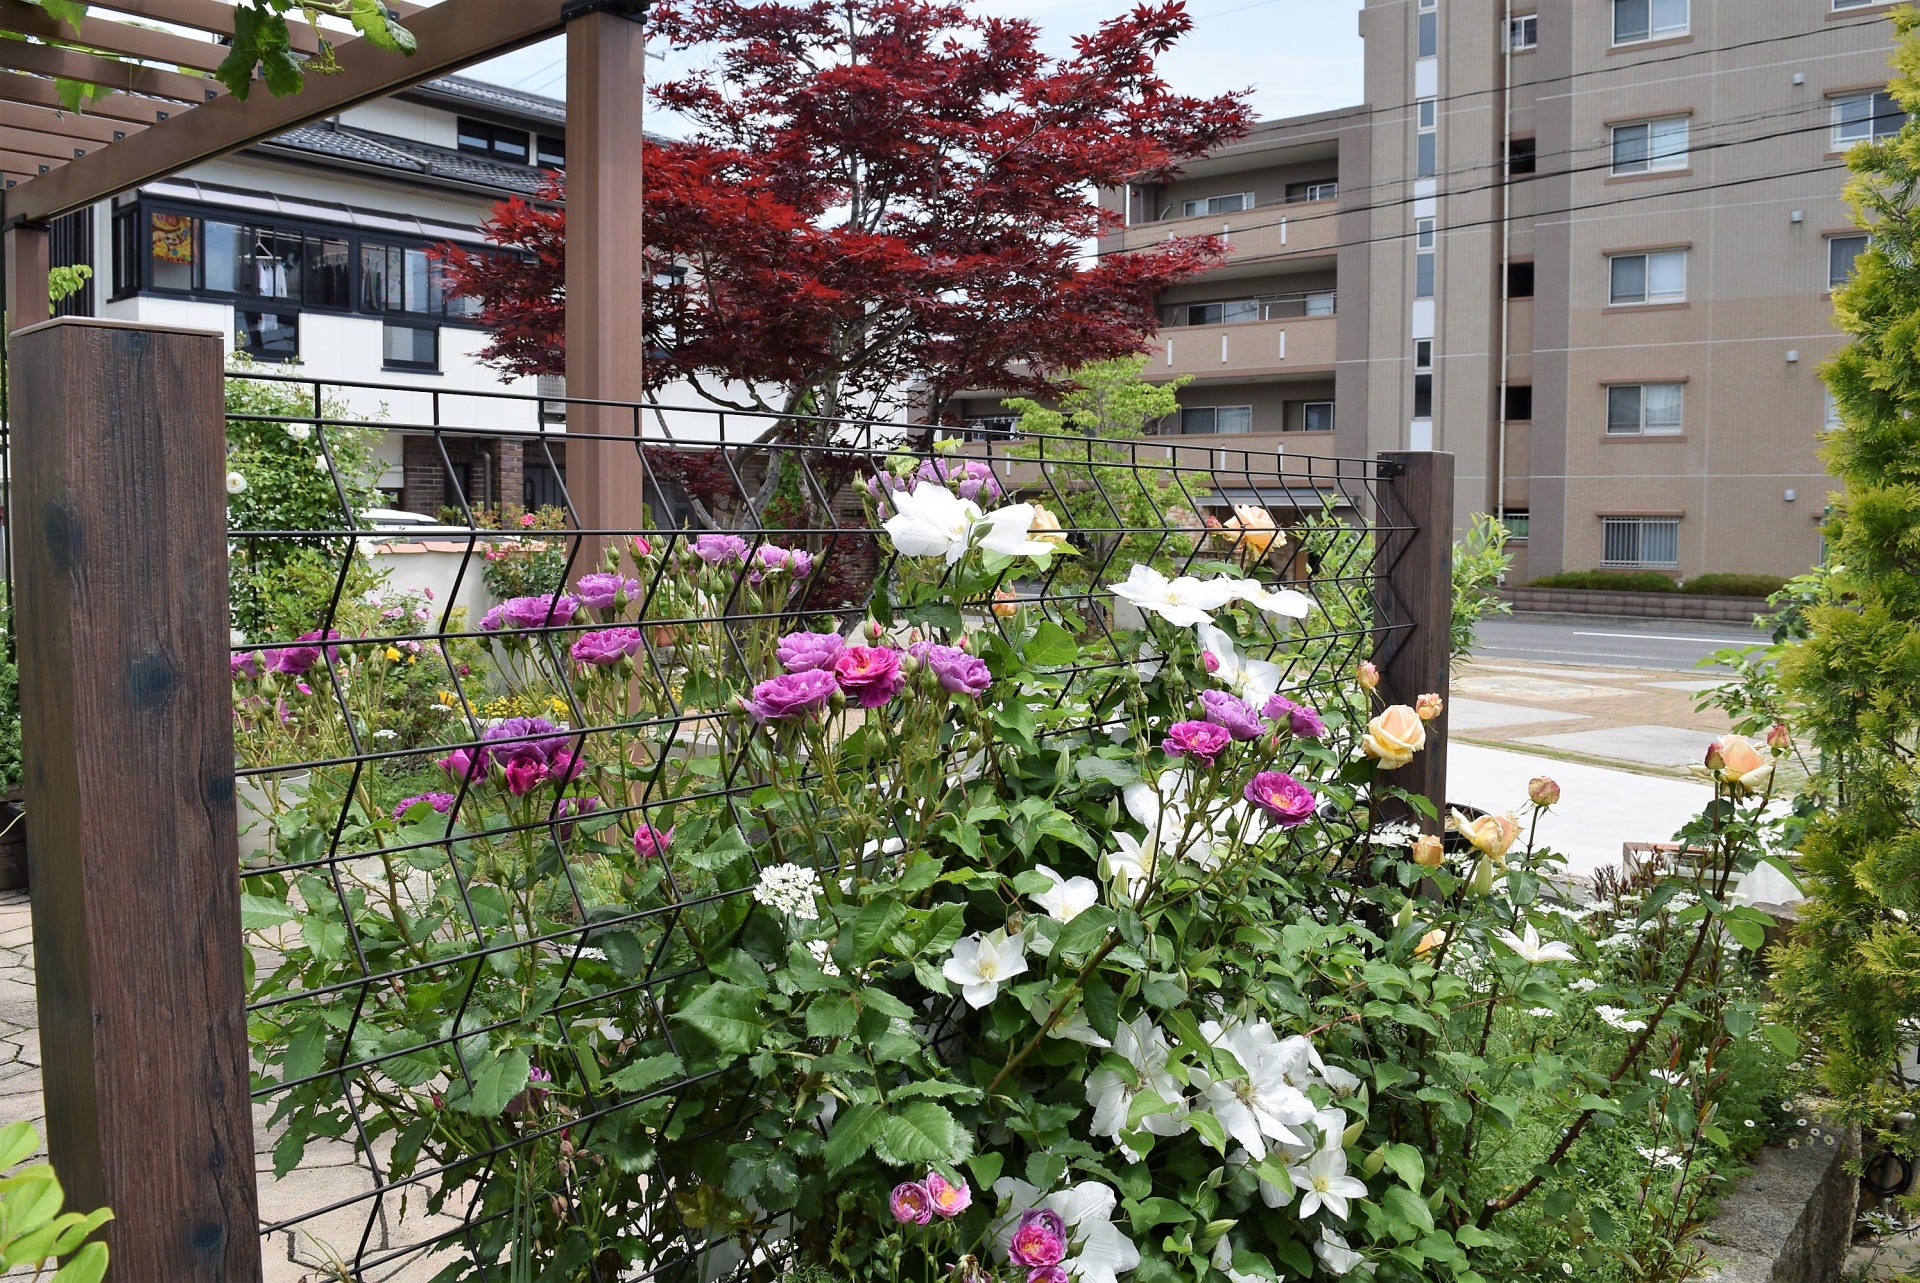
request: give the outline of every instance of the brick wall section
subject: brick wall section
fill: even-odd
[[[1516,613],[1537,612],[1709,621],[1745,624],[1770,610],[1765,599],[1673,593],[1639,593],[1565,589],[1517,588],[1501,590],[1500,597],[1511,605]]]
[[[403,440],[403,484],[400,500],[401,510],[436,516],[443,501],[446,474],[432,437],[408,435]]]
[[[496,491],[490,501],[503,505],[520,505],[524,498],[524,462],[525,448],[522,442],[502,439],[495,444],[495,461],[494,474]]]

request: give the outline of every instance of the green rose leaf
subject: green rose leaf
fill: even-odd
[[[1071,634],[1054,622],[1043,619],[1022,648],[1024,658],[1030,666],[1049,667],[1072,664],[1079,655],[1077,644]]]
[[[609,1084],[623,1093],[637,1093],[642,1092],[680,1072],[682,1065],[679,1057],[670,1053],[646,1057],[631,1063],[609,1077]]]
[[[853,959],[856,964],[868,962],[877,954],[884,943],[907,918],[907,910],[900,900],[892,896],[884,896],[863,906],[855,918],[852,930]]]
[[[758,1001],[750,991],[732,983],[718,982],[707,987],[674,1014],[674,1018],[705,1036],[721,1052],[733,1055],[743,1055],[755,1050],[764,1031]]]
[[[836,1121],[823,1149],[830,1174],[836,1174],[863,1157],[881,1135],[888,1121],[884,1108],[875,1104],[855,1105],[842,1113]]]
[[[471,1085],[460,1088],[449,1098],[449,1107],[481,1117],[493,1117],[502,1113],[513,1098],[526,1089],[530,1076],[531,1060],[526,1048],[516,1048],[487,1057],[471,1069]]]
[[[823,994],[808,1005],[806,1012],[806,1027],[808,1036],[818,1038],[834,1038],[852,1034],[857,1021],[857,1014],[851,997],[843,994]]]
[[[258,895],[243,893],[241,897],[241,921],[243,930],[270,928],[296,919],[299,914],[282,901]]]
[[[886,1146],[896,1161],[906,1165],[930,1163],[956,1163],[966,1158],[971,1151],[971,1139],[945,1107],[931,1100],[915,1100],[904,1106],[885,1122],[884,1133]]]

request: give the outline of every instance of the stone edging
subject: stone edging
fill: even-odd
[[[1701,1278],[1729,1283],[1837,1283],[1851,1243],[1857,1202],[1857,1183],[1846,1166],[1859,1156],[1859,1136],[1856,1129],[1840,1135],[1840,1143],[1828,1146],[1825,1126],[1794,1149],[1772,1146],[1755,1155],[1750,1173],[1719,1201],[1714,1215],[1697,1237],[1712,1264]]]
[[[1518,613],[1537,612],[1749,623],[1755,615],[1769,612],[1766,599],[1678,593],[1647,593],[1517,587],[1499,590],[1499,597]]]

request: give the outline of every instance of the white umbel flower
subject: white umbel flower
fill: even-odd
[[[817,873],[813,868],[786,862],[763,870],[753,893],[756,901],[781,913],[803,920],[816,920],[819,916],[816,900],[822,889]]]
[[[823,974],[830,976],[840,976],[841,970],[831,957],[832,942],[824,940],[807,941],[806,948]]]
[[[956,943],[952,954],[943,965],[942,973],[948,981],[962,988],[963,997],[970,1006],[977,1009],[990,1004],[996,997],[1002,984],[1028,970],[1023,937],[1019,935],[1010,936],[1003,928],[985,935],[977,933]]]

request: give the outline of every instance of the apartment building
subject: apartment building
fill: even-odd
[[[1831,321],[1831,295],[1866,242],[1841,199],[1847,149],[1905,122],[1885,93],[1892,36],[1885,5],[1856,0],[1368,0],[1359,18],[1365,45],[1365,106],[1266,124],[1167,182],[1104,195],[1127,226],[1101,242],[1101,253],[1129,253],[1177,234],[1220,234],[1228,247],[1223,266],[1166,294],[1149,377],[1192,376],[1167,431],[1235,447],[1352,456],[1399,448],[1439,448],[1457,455],[1459,517],[1498,512],[1516,534],[1516,578],[1598,567],[1798,573],[1820,557],[1819,523],[1831,485],[1818,456],[1831,411],[1817,369],[1842,342]],[[991,421],[991,402],[977,401],[967,412]]]

